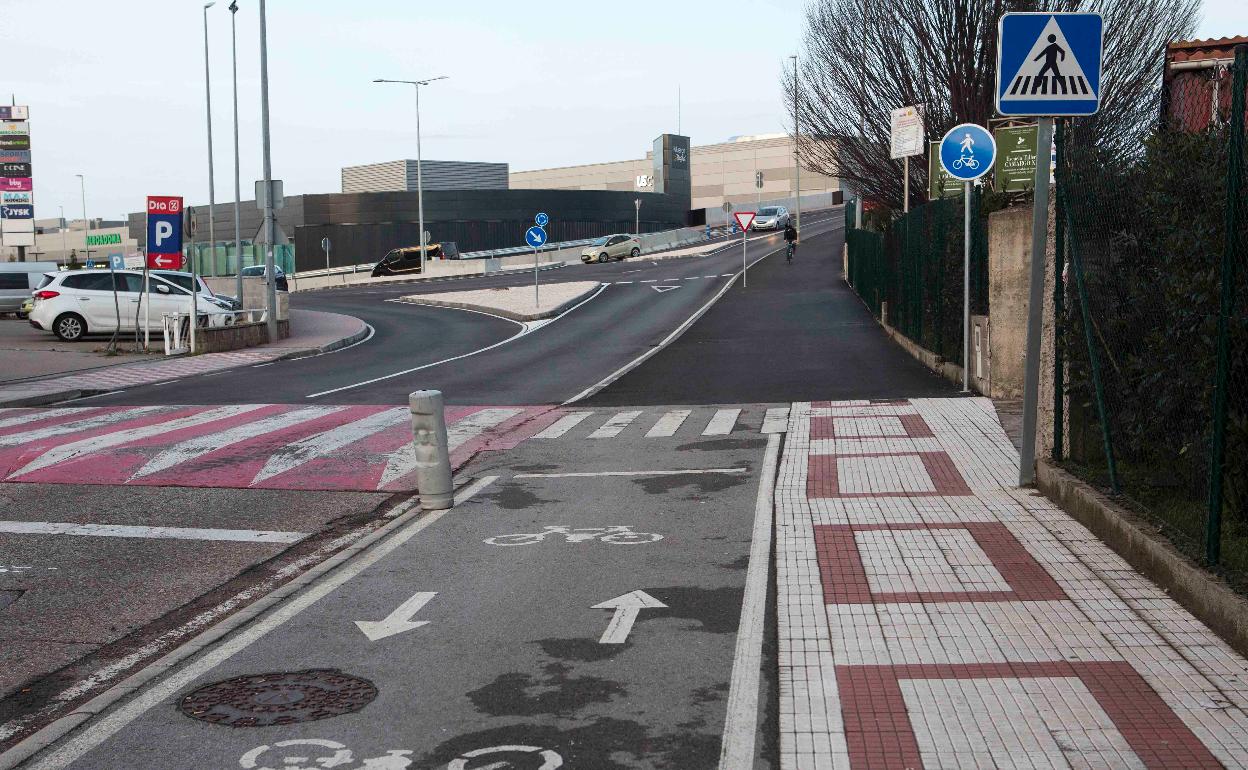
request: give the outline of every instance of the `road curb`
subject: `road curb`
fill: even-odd
[[[413,295],[397,298],[401,302],[411,304],[467,310],[498,316],[519,322],[524,322],[540,320],[556,316],[582,301],[592,294],[599,291],[604,284],[596,282],[593,287],[552,308],[536,313],[522,313],[480,304],[430,299],[426,299],[421,295]]]

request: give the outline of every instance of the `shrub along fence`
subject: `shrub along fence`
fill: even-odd
[[[1248,87],[1248,46],[1241,46],[1229,74],[1231,88],[1213,85],[1231,98],[1211,99],[1208,79],[1183,80],[1161,99],[1159,125],[1135,149],[1099,140],[1093,121],[1078,119],[1058,125],[1056,236],[1059,272],[1065,262],[1065,286],[1059,279],[1053,300],[1058,310],[1054,456],[1075,473],[1112,491],[1157,523],[1180,548],[1222,571],[1241,592],[1248,587],[1248,312],[1244,166],[1245,98]]]
[[[963,354],[962,344],[964,236],[963,201],[961,197],[928,202],[893,220],[882,233],[863,229],[848,229],[846,235],[848,250],[848,282],[877,318],[881,317],[883,303],[887,303],[887,323],[916,343],[960,365]],[[978,186],[972,194],[971,314],[986,314],[988,310],[987,249],[986,228],[982,210],[982,194]],[[847,225],[854,224],[847,214]]]

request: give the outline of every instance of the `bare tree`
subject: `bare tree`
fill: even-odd
[[[804,168],[840,178],[866,198],[900,209],[903,195],[901,162],[889,158],[890,110],[903,106],[923,105],[928,139],[939,139],[951,126],[964,122],[986,124],[994,114],[998,20],[1007,11],[1060,10],[1094,10],[1105,16],[1105,63],[1100,114],[1081,121],[1087,137],[1105,145],[1113,155],[1130,153],[1156,118],[1165,43],[1191,34],[1197,20],[1200,0],[849,0],[812,0],[807,9],[800,77],[796,91],[791,70],[785,70],[782,79],[790,106],[796,98],[801,117],[799,152]],[[912,163],[911,203],[925,199],[926,166]]]

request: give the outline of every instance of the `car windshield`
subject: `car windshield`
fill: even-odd
[[[759,209],[758,216],[773,216],[778,214],[778,208],[770,207]]]
[[[592,245],[596,246],[600,246],[605,245],[611,236],[605,236],[593,241]]]

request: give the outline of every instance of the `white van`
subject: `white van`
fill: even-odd
[[[0,262],[0,313],[14,313],[21,316],[21,305],[32,296],[32,291],[38,287],[45,273],[58,270],[58,265],[54,262]]]

